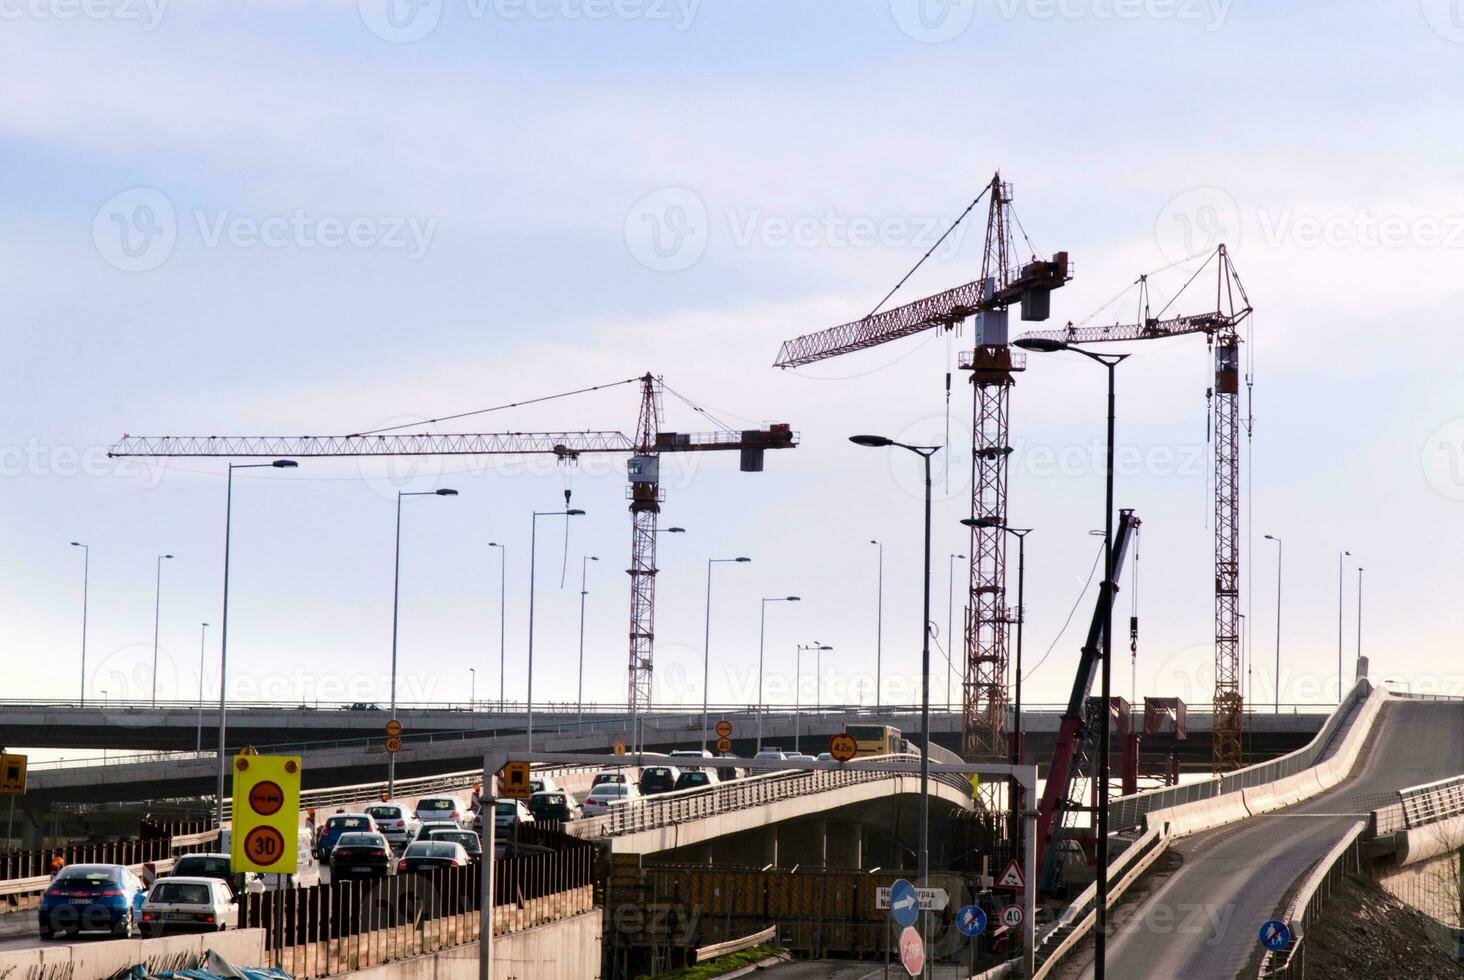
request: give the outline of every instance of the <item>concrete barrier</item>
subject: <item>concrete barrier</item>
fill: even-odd
[[[255,967],[263,965],[265,942],[264,929],[248,929],[215,934],[167,936],[150,939],[111,940],[74,943],[47,943],[34,949],[0,952],[0,977],[23,977],[47,975],[51,972],[76,978],[108,977],[142,963],[152,969],[176,968],[181,957],[190,966],[199,964],[208,950],[214,950],[234,965]]]
[[[1451,818],[1424,825],[1396,834],[1397,850],[1396,862],[1400,867],[1429,860],[1444,854],[1456,852],[1464,846],[1464,815]]]
[[[601,976],[603,912],[596,908],[590,912],[521,932],[494,937],[494,976],[530,978],[537,980],[595,980]],[[476,942],[430,954],[352,972],[360,980],[477,980],[480,948]]]

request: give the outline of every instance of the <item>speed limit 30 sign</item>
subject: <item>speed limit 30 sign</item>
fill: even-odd
[[[230,844],[232,870],[237,873],[248,871],[264,873],[293,874],[298,872],[296,837],[299,829],[300,757],[249,755],[240,754],[234,761],[233,800],[233,823]]]

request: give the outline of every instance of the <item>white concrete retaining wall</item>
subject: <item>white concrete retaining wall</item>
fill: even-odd
[[[599,980],[601,967],[603,913],[596,910],[519,933],[496,937],[494,943],[494,975],[501,980]],[[351,973],[359,980],[478,980],[479,945],[474,943]]]
[[[189,956],[191,966],[201,961],[206,951],[212,949],[234,965],[254,967],[264,965],[264,929],[248,929],[216,934],[92,942],[69,944],[47,943],[34,949],[0,952],[0,977],[67,976],[77,980],[108,977],[139,964],[147,964],[154,968],[173,967],[179,954]]]

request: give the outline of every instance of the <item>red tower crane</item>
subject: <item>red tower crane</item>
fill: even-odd
[[[988,198],[988,216],[980,278],[949,290],[845,324],[784,342],[775,365],[785,369],[868,348],[930,329],[953,329],[970,316],[976,318],[975,345],[959,355],[958,367],[971,372],[973,403],[971,517],[989,519],[992,526],[971,528],[969,583],[964,635],[962,755],[970,761],[1009,761],[1013,750],[1006,731],[1008,696],[1008,627],[1015,615],[1006,602],[1006,536],[1010,391],[1017,373],[1025,368],[1025,357],[1008,346],[1008,307],[1018,302],[1023,320],[1045,320],[1049,317],[1050,293],[1071,280],[1067,252],[1057,252],[1050,261],[1033,258],[1016,266],[1011,188],[997,172],[967,213],[984,197]],[[979,799],[990,813],[1000,811],[999,787],[983,785]]]
[[[108,451],[110,457],[226,457],[230,458],[377,457],[433,455],[512,455],[549,454],[570,463],[583,454],[630,454],[628,468],[630,509],[632,519],[628,702],[632,717],[632,734],[636,747],[640,744],[640,719],[651,703],[653,662],[657,519],[664,496],[659,484],[659,458],[662,454],[738,450],[742,472],[761,472],[765,450],[793,448],[798,443],[790,425],[778,423],[762,429],[691,433],[662,431],[662,379],[649,373],[617,384],[638,383],[642,392],[635,439],[613,430],[500,433],[408,433],[386,430],[342,436],[174,436],[152,437],[126,435]]]
[[[1212,762],[1215,773],[1230,772],[1242,765],[1243,705],[1240,663],[1240,499],[1239,466],[1240,412],[1239,327],[1253,311],[1225,245],[1221,244],[1156,316],[1150,314],[1147,276],[1139,278],[1140,322],[1099,326],[1068,326],[1058,330],[1032,332],[1023,336],[1081,345],[1110,342],[1160,339],[1194,333],[1204,334],[1214,357],[1214,381],[1206,396],[1213,399],[1214,477],[1214,612],[1215,674]],[[1171,307],[1213,262],[1214,270],[1214,308],[1200,313],[1165,316]]]

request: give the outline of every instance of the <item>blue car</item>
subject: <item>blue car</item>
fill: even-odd
[[[141,921],[141,911],[147,890],[141,880],[124,865],[77,864],[61,868],[42,897],[39,912],[39,932],[42,939],[49,939],[75,932],[108,932],[118,937],[129,938],[137,934]]]

